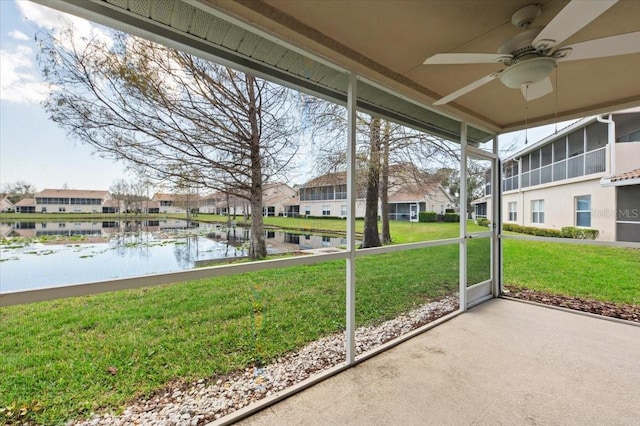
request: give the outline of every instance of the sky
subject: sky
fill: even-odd
[[[73,189],[107,190],[117,178],[132,179],[125,170],[124,165],[103,159],[93,153],[92,148],[66,135],[65,131],[49,119],[41,104],[48,92],[40,77],[36,58],[37,48],[34,41],[34,35],[42,25],[51,26],[60,25],[60,13],[28,1],[0,0],[0,186],[17,181],[27,181],[38,189],[67,187]],[[79,18],[74,18],[74,26],[86,29],[87,23],[81,24]]]
[[[48,91],[41,78],[36,56],[38,50],[34,40],[35,33],[42,28],[60,28],[65,20],[72,20],[75,30],[81,34],[99,34],[101,29],[79,18],[61,14],[53,10],[28,1],[0,0],[0,187],[18,181],[24,181],[35,186],[37,190],[66,187],[70,189],[107,190],[118,178],[132,181],[136,178],[127,173],[125,164],[101,158],[90,146],[67,135],[65,131],[49,119],[41,104],[46,98]],[[532,143],[554,132],[554,125],[528,130],[528,141]],[[524,131],[500,135],[500,144],[510,144],[514,139],[519,147],[524,146]]]

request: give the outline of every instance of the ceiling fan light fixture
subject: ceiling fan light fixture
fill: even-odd
[[[504,85],[510,88],[519,89],[525,84],[534,84],[548,77],[556,66],[556,62],[554,58],[548,57],[538,57],[521,61],[510,66],[503,71],[500,75],[500,79]]]

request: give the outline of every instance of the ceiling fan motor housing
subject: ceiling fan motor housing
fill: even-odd
[[[534,84],[548,77],[556,66],[556,60],[550,57],[533,57],[529,59],[524,59],[519,62],[513,64],[507,68],[501,73],[499,78],[504,85],[510,88],[518,89],[527,84]]]

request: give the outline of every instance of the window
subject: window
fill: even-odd
[[[310,216],[311,214],[311,206],[305,206],[305,214],[306,216]]]
[[[591,198],[590,194],[585,196],[580,196],[576,197],[575,210],[576,208],[576,226],[581,227],[591,227]]]
[[[566,138],[561,138],[563,139],[556,140],[553,144],[553,150],[554,162],[556,162],[561,161],[566,159]]]
[[[345,216],[347,216],[347,205],[341,205],[341,211],[340,215],[344,217]]]
[[[608,124],[597,122],[590,125],[586,128],[586,138],[587,152],[591,151],[605,147],[608,141]]]
[[[59,207],[58,211],[61,212],[65,212],[66,210],[66,208],[64,207]]]
[[[568,138],[569,156],[570,158],[584,153],[584,131],[585,130],[581,129],[569,134]]]
[[[516,222],[517,220],[517,202],[509,202],[508,205],[508,221],[512,222]]]
[[[521,158],[522,170],[522,172],[526,172],[530,171],[529,155],[527,154]]]
[[[331,214],[330,210],[330,206],[328,205],[323,205],[322,208],[322,215],[325,216],[330,216]]]
[[[531,159],[531,170],[534,170],[540,167],[540,150],[535,150],[537,151],[533,151],[530,155]]]
[[[552,162],[553,149],[553,145],[549,144],[541,148],[541,157],[542,166],[547,166],[551,164]]]
[[[544,200],[531,200],[532,219],[532,223],[544,224]]]

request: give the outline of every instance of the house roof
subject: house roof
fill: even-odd
[[[121,203],[120,200],[112,199],[111,199],[104,201],[102,204],[103,207],[120,207]]]
[[[166,193],[157,193],[153,195],[152,200],[159,201],[172,201],[176,200],[181,199],[179,195]]]
[[[63,189],[44,189],[35,194],[35,198],[88,198],[101,199],[105,197],[108,193],[108,191],[94,190],[85,190]]]
[[[439,183],[411,183],[409,184],[405,184],[401,186],[391,194],[389,196],[389,202],[395,203],[410,202],[416,202],[424,200],[437,193],[444,195],[449,201],[452,201],[451,197],[445,191]]]
[[[615,176],[610,179],[613,182],[623,181],[627,180],[640,179],[640,169],[636,169],[631,171]]]
[[[326,186],[341,185],[346,184],[346,172],[330,172],[314,178],[301,185],[300,184],[300,188],[304,188]]]
[[[358,106],[364,110],[392,116],[440,134],[460,135],[459,122],[464,121],[474,126],[469,131],[470,138],[483,139],[489,133],[500,133],[622,109],[640,103],[640,87],[637,83],[637,66],[640,54],[633,53],[640,26],[640,1],[609,2],[611,6],[589,14],[594,5],[605,2],[556,0],[543,1],[531,29],[556,22],[556,28],[565,26],[558,17],[576,17],[577,27],[561,36],[559,47],[573,46],[565,60],[559,60],[550,77],[554,92],[525,104],[520,88],[508,89],[495,76],[507,68],[500,61],[471,64],[423,65],[424,60],[440,53],[495,53],[505,42],[524,33],[511,23],[514,13],[532,2],[528,0],[498,1],[381,1],[371,2],[312,0],[301,1],[279,0],[240,1],[216,0],[197,1],[173,0],[160,13],[153,2],[116,2],[63,0],[56,2],[38,1],[63,10],[210,58],[298,88],[345,104],[349,70],[358,75]],[[628,39],[617,44],[632,53],[580,60],[580,42],[625,34]],[[487,83],[445,105],[433,105],[436,100],[483,78]],[[591,53],[586,47],[581,53]]]
[[[0,201],[0,203],[2,203],[9,206],[14,206],[14,205],[5,195]]]
[[[141,200],[130,203],[130,206],[136,208],[157,208],[159,207],[159,203],[157,201],[149,200]]]
[[[16,203],[15,206],[18,207],[25,207],[36,206],[36,203],[35,198],[24,198]]]
[[[271,206],[279,204],[283,204],[293,199],[296,195],[296,191],[287,185],[283,183],[275,183],[266,185],[263,191],[263,206]]]

